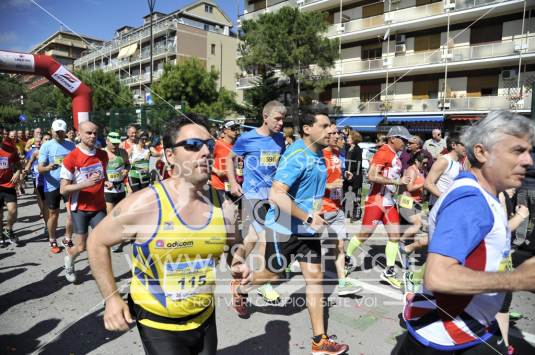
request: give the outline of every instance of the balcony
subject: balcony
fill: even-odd
[[[144,84],[150,82],[150,72],[149,72],[138,75],[132,75],[126,78],[120,79],[121,83],[128,86]],[[159,70],[155,71],[153,76],[153,80],[156,80],[160,78],[163,74],[163,70]]]
[[[371,101],[365,102],[358,99],[343,99],[338,106],[335,99],[329,105],[332,111],[346,115],[357,114],[363,114],[392,113],[396,114],[401,113],[427,113],[484,112],[502,109],[506,110],[529,111],[531,108],[531,92],[520,100],[518,100],[505,96],[492,96],[470,97],[439,99],[429,99],[425,100],[409,99],[393,99],[386,101]]]
[[[406,31],[427,29],[431,26],[435,27],[447,24],[448,11],[446,9],[448,5],[453,7],[449,10],[451,21],[458,22],[474,20],[478,16],[482,15],[492,7],[494,16],[501,13],[509,13],[513,10],[521,10],[523,2],[522,0],[444,0],[444,1],[421,6],[416,6],[388,12],[372,17],[357,19],[340,24],[334,24],[330,26],[327,32],[327,36],[332,37],[340,37],[343,42],[350,42],[380,35],[384,36],[386,29]]]
[[[250,9],[252,10],[244,10],[244,14],[239,17],[239,23],[246,20],[256,20],[261,15],[270,12],[276,12],[281,8],[285,6],[290,6],[294,5],[295,1],[289,0],[291,1],[285,0],[268,0],[266,8],[256,10]]]
[[[414,74],[423,72],[442,71],[447,62],[449,67],[462,65],[465,70],[471,67],[481,67],[481,63],[489,64],[499,62],[504,64],[518,60],[519,53],[523,52],[523,58],[535,57],[535,36],[531,36],[526,39],[517,39],[470,46],[461,46],[450,48],[442,48],[431,51],[408,53],[404,55],[392,56],[392,55],[370,60],[345,60],[337,62],[331,72],[334,77],[360,77],[365,78],[388,71],[392,73],[404,72],[409,69]]]
[[[236,88],[240,90],[248,89],[254,87],[258,78],[259,77],[255,76],[251,75],[252,76],[248,76],[237,79],[236,84]]]

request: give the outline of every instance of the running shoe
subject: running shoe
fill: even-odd
[[[353,258],[347,255],[345,255],[344,266],[344,272],[345,276],[349,275],[350,273],[354,271],[356,267],[353,263]]]
[[[4,248],[5,247],[7,246],[7,241],[6,243],[5,237],[4,235],[0,233],[0,247]]]
[[[70,282],[72,283],[76,281],[76,276],[74,266],[74,262],[73,258],[69,255],[65,255],[64,259],[65,275],[66,279]]]
[[[312,340],[312,354],[317,355],[336,355],[345,353],[349,350],[349,346],[346,344],[336,343],[336,335],[327,336],[323,334],[321,340],[317,343]]]
[[[514,355],[515,353],[515,348],[511,345],[509,345],[507,350],[507,354],[510,355]]]
[[[240,284],[240,280],[232,280],[230,285],[232,296],[232,307],[239,317],[246,318],[249,314],[247,304],[247,295],[240,294],[238,291]]]
[[[2,233],[5,237],[5,243],[8,244],[18,244],[19,240],[18,241],[18,237],[15,236],[13,231],[10,229],[3,228],[3,233]]]
[[[55,240],[54,241],[50,241],[51,252],[55,254],[57,254],[61,252],[61,248],[60,248]]]
[[[521,313],[517,311],[510,311],[509,314],[510,320],[511,320],[515,321],[520,319],[524,317],[525,316]]]
[[[357,285],[356,281],[348,278],[347,278],[342,281],[342,283],[338,285],[337,290],[337,295],[341,297],[356,294],[363,290],[362,289],[361,287]]]
[[[397,289],[401,289],[402,283],[397,277],[397,275],[393,267],[391,267],[384,270],[380,277],[381,279],[382,280],[386,282],[393,287]]]
[[[70,248],[74,246],[72,239],[64,237],[62,240],[62,245],[66,248]]]
[[[414,278],[414,273],[410,271],[405,271],[402,276],[403,282],[404,293],[418,293],[422,292],[422,281],[424,280],[419,280]]]
[[[265,302],[270,303],[279,303],[281,299],[279,293],[272,288],[271,284],[267,283],[257,289],[257,293],[263,298]]]

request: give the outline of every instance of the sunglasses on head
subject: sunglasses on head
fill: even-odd
[[[206,145],[210,151],[211,152],[213,152],[215,144],[215,140],[211,139],[204,140],[196,138],[191,138],[175,143],[172,148],[183,147],[186,151],[198,152],[201,150],[204,145]]]

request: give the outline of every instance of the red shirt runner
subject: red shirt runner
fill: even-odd
[[[339,151],[336,149],[329,149],[325,148],[323,152],[327,170],[327,187],[326,187],[322,205],[322,212],[335,212],[341,209],[341,204],[343,192],[343,183],[341,161],[339,157]]]
[[[105,210],[106,206],[104,196],[104,191],[105,173],[108,161],[108,157],[105,151],[97,149],[91,152],[86,152],[77,147],[66,156],[63,162],[61,173],[61,179],[69,180],[76,184],[86,181],[96,174],[100,176],[100,180],[94,185],[77,192],[71,194],[70,198],[71,210],[74,211],[78,210],[82,211],[93,212]]]
[[[219,170],[226,171],[226,159],[231,151],[232,149],[232,144],[227,143],[222,138],[216,141],[214,149],[214,162],[213,167]],[[227,187],[224,185],[228,184],[228,180],[225,175],[225,177],[221,178],[212,172],[211,177],[211,183],[213,187],[218,190],[223,190],[228,191],[230,190],[228,186]]]
[[[9,189],[16,186],[10,182],[13,176],[14,164],[19,162],[19,158],[18,151],[10,146],[4,143],[3,147],[0,147],[0,187]]]

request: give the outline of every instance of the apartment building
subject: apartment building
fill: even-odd
[[[387,129],[388,125],[403,123],[415,132],[426,132],[436,127],[452,128],[479,119],[491,110],[505,109],[527,114],[531,109],[531,85],[535,78],[535,2],[530,0],[329,0],[262,1],[246,0],[244,14],[240,19],[253,19],[261,13],[274,11],[283,6],[297,6],[303,11],[324,11],[330,24],[327,36],[341,40],[340,57],[332,70],[333,82],[317,99],[329,104],[340,125],[350,125],[364,132],[373,132]],[[250,78],[244,77],[238,83],[240,88],[250,87]]]
[[[93,45],[101,45],[104,41],[88,36],[83,35],[79,36],[76,34],[61,29],[43,41],[35,46],[30,52],[33,54],[42,54],[52,56],[60,63],[72,71],[74,68],[74,61],[81,56],[83,52]],[[33,89],[48,82],[48,79],[41,76],[27,75],[20,76],[20,79],[26,84],[29,89]]]
[[[195,2],[170,14],[158,12],[153,13],[153,82],[157,82],[163,73],[165,63],[177,63],[188,58],[195,57],[205,64],[207,70],[217,70],[220,76],[218,85],[236,92],[235,80],[238,69],[235,58],[238,44],[236,36],[231,32],[232,22],[218,6],[215,2],[208,0]],[[134,101],[138,104],[146,103],[148,89],[150,85],[150,14],[143,18],[143,25],[139,27],[123,26],[117,30],[113,39],[89,50],[75,62],[75,66],[81,69],[111,71],[115,73],[120,80],[132,90]]]

